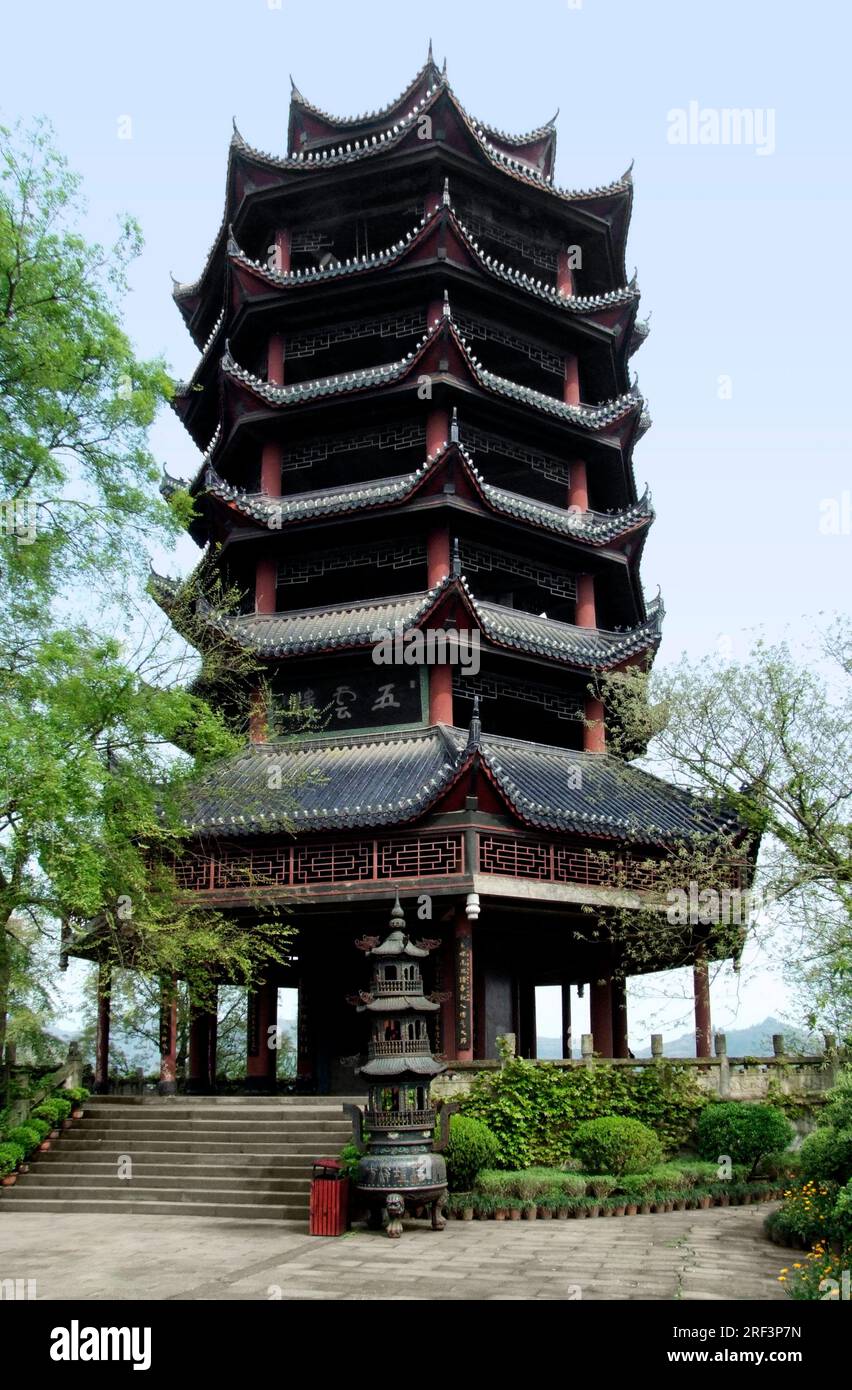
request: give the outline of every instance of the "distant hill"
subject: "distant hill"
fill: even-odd
[[[771,1015],[761,1022],[742,1028],[725,1030],[728,1055],[733,1056],[772,1056],[772,1034],[783,1034],[787,1051],[812,1053],[821,1051],[821,1044],[815,1037],[784,1023]],[[695,1056],[695,1034],[690,1032],[673,1039],[664,1038],[664,1055],[671,1057]],[[561,1042],[560,1038],[540,1037],[537,1041],[538,1057],[544,1060],[561,1058]],[[635,1051],[637,1057],[647,1057],[651,1055],[650,1040],[647,1045]],[[573,1053],[575,1057],[580,1055],[579,1038],[574,1042]]]

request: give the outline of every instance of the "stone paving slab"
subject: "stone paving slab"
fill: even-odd
[[[425,1223],[409,1226],[399,1242],[360,1228],[339,1239],[318,1238],[263,1222],[123,1215],[103,1217],[81,1213],[8,1212],[0,1225],[0,1279],[36,1279],[38,1299],[205,1300],[417,1300],[421,1301],[566,1300],[579,1285],[583,1300],[769,1300],[785,1298],[776,1276],[792,1256],[772,1245],[761,1233],[767,1209],[747,1207],[605,1220],[527,1223],[449,1222],[443,1234],[432,1232]]]

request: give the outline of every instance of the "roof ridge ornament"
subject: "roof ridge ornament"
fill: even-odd
[[[450,429],[450,443],[458,444],[460,440],[459,432],[458,411],[458,406],[453,407]]]
[[[405,930],[405,916],[401,904],[398,890],[397,890],[390,917],[390,926],[392,930]]]
[[[451,206],[449,176],[445,176],[443,188],[442,201],[444,206]]]
[[[458,537],[454,537],[453,543],[451,573],[451,578],[460,578],[462,573],[461,566],[460,550]]]

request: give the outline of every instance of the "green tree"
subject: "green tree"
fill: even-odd
[[[200,910],[179,894],[173,863],[186,837],[181,808],[188,780],[241,747],[242,727],[211,709],[199,692],[214,688],[220,696],[246,676],[246,665],[222,643],[204,646],[203,670],[171,634],[144,594],[147,569],[146,540],[174,541],[192,503],[180,492],[168,505],[158,491],[159,472],[147,444],[148,426],[171,390],[163,362],[138,360],[120,322],[128,266],[141,247],[137,226],[126,220],[112,249],[89,244],[75,228],[82,212],[78,182],[54,148],[49,127],[40,121],[30,130],[0,130],[0,705],[0,1059],[3,1054],[9,1005],[37,970],[37,942],[61,923],[66,945],[108,956],[118,967],[185,980],[201,1000],[215,973],[247,983],[286,950],[288,930],[275,912],[249,927],[209,909]],[[196,595],[207,580],[204,566],[175,600],[186,609],[181,630],[192,640]]]
[[[604,681],[604,690],[623,749],[647,746],[655,767],[672,779],[734,810],[751,833],[763,836],[755,885],[757,905],[770,907],[754,924],[756,930],[782,932],[784,966],[802,1001],[802,1014],[810,1028],[820,1023],[852,1036],[852,655],[852,626],[847,619],[836,619],[821,628],[803,657],[786,645],[757,641],[747,660],[681,661],[672,667],[655,670],[650,679],[638,672],[623,673]]]

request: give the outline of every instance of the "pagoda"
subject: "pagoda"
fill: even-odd
[[[174,285],[174,299],[201,354],[191,380],[178,388],[173,404],[202,458],[187,487],[197,506],[190,530],[201,551],[201,570],[240,598],[233,606],[197,599],[195,640],[252,660],[233,714],[245,727],[245,750],[197,784],[186,810],[187,848],[177,870],[186,892],[247,919],[267,901],[287,905],[299,932],[295,958],[250,997],[247,1075],[255,1086],[274,1083],[274,1058],[257,1043],[273,1018],[278,986],[299,989],[298,1055],[302,1085],[326,1092],[352,1090],[340,1057],[357,1051],[357,1021],[345,1005],[350,938],[381,931],[389,891],[407,894],[439,945],[429,958],[429,987],[446,996],[432,1024],[432,1046],[458,1067],[497,1056],[497,1036],[513,1032],[521,1056],[536,1056],[535,986],[562,986],[565,1054],[570,1055],[570,986],[589,986],[595,1052],[627,1057],[624,946],[610,920],[613,905],[654,888],[653,866],[690,838],[736,829],[733,820],[607,751],[613,725],[596,683],[603,674],[650,664],[661,637],[662,603],[644,597],[639,566],[654,510],[634,481],[634,451],[650,422],[629,363],[648,332],[624,260],[633,193],[630,172],[602,187],[573,191],[555,182],[556,123],[513,136],[483,123],[465,110],[429,49],[428,60],[399,97],[380,110],[344,119],[322,112],[292,87],[286,153],[261,153],[233,129],[222,219],[199,279]],[[692,950],[698,1053],[709,1052],[708,931],[697,926]],[[210,1083],[212,1017],[198,1018],[190,1046],[190,1074]],[[175,611],[183,585],[158,579],[153,590],[166,611]],[[284,717],[302,709],[318,713],[311,729],[293,736]],[[658,970],[684,964],[682,951],[644,965]],[[425,660],[408,661],[418,633]]]

